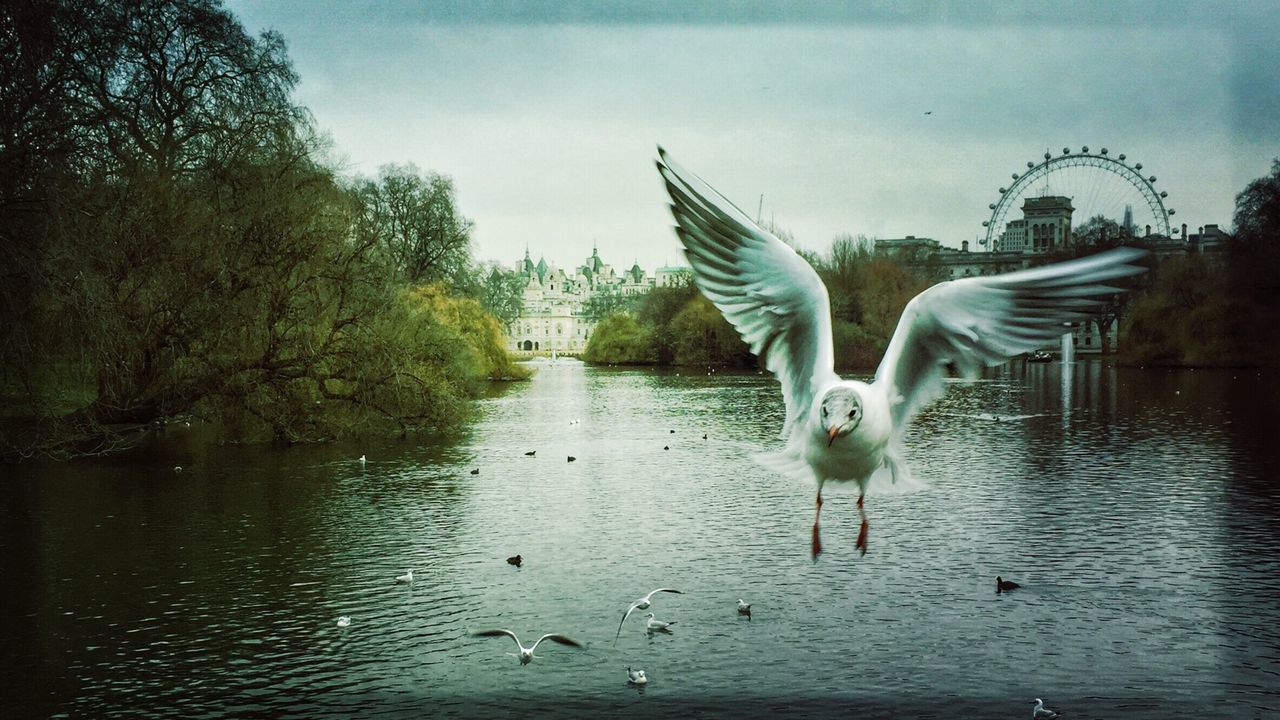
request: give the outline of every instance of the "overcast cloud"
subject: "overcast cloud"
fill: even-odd
[[[838,233],[929,236],[955,246],[978,235],[998,186],[1048,149],[1108,146],[1155,171],[1181,222],[1230,226],[1235,194],[1280,156],[1280,56],[1275,47],[1278,11],[1271,4],[1109,3],[1049,11],[1040,4],[858,4],[813,3],[798,10],[778,3],[447,3],[237,2],[228,5],[253,33],[271,28],[283,33],[302,81],[297,91],[352,172],[373,176],[381,164],[410,162],[454,177],[462,212],[476,221],[477,256],[512,263],[526,248],[564,266],[583,261],[594,241],[614,265],[682,263],[653,161],[658,143],[754,216],[763,194],[763,216],[792,231],[801,245],[823,249]]]

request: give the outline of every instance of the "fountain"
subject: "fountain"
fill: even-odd
[[[1062,364],[1067,365],[1074,362],[1074,340],[1072,332],[1066,332],[1061,339],[1061,360]]]

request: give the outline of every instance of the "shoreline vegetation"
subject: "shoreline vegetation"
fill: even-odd
[[[357,436],[449,432],[460,428],[489,382],[527,378],[530,371],[507,353],[502,330],[520,315],[523,285],[518,273],[472,257],[472,222],[459,211],[452,178],[408,164],[383,166],[375,178],[345,175],[307,108],[293,103],[296,76],[283,37],[271,30],[254,38],[218,0],[39,0],[0,6],[0,167],[0,460],[93,456],[124,450],[174,418],[207,422],[225,442],[317,442]],[[1140,365],[1273,364],[1280,319],[1280,166],[1238,194],[1234,233],[1221,253],[1168,258],[1096,321],[1120,328],[1122,363]],[[619,307],[590,307],[600,321],[582,358],[589,363],[754,368],[758,363],[715,307],[688,285],[656,289]],[[941,278],[929,263],[877,256],[869,239],[843,235],[825,253],[803,251],[829,288],[839,371],[875,369],[906,301]],[[1079,227],[1080,251],[1102,248],[1122,237],[1114,220],[1094,217]]]
[[[121,451],[175,418],[205,421],[226,441],[314,442],[366,434],[397,435],[458,429],[487,380],[528,377],[506,352],[501,328],[519,313],[520,286],[497,266],[472,259],[471,223],[458,209],[452,179],[408,165],[385,165],[375,178],[343,175],[307,109],[292,102],[297,78],[279,33],[253,36],[216,0],[113,2],[106,0],[41,0],[0,8],[0,194],[0,457],[10,461],[33,457],[67,458]]]

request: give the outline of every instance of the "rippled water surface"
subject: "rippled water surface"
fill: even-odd
[[[823,513],[825,554],[815,563],[808,556],[814,489],[754,466],[749,454],[776,443],[782,412],[776,384],[764,375],[697,375],[545,365],[534,378],[487,399],[469,436],[444,448],[395,443],[279,449],[206,447],[180,429],[146,452],[105,462],[7,467],[0,503],[0,652],[6,717],[437,716],[447,715],[712,716],[1029,717],[1032,697],[1076,717],[1280,717],[1280,401],[1275,380],[1253,371],[1198,372],[1115,369],[1087,363],[1006,368],[981,381],[952,383],[947,397],[916,422],[908,438],[908,463],[929,488],[910,494],[869,496],[870,553],[857,556],[854,496],[829,490]],[[590,644],[585,651],[544,642],[534,663],[521,667],[507,638],[471,638],[470,631],[509,627],[527,643],[546,632],[562,632]],[[648,636],[639,610],[613,639],[628,601],[658,586],[684,591],[656,596],[651,612],[675,624],[671,634]],[[642,690],[626,686],[626,666],[645,668],[651,682]],[[1014,593],[994,593],[996,574],[1024,585]],[[749,619],[735,612],[738,597],[754,604]],[[411,568],[415,583],[393,582]]]

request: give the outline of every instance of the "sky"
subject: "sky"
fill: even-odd
[[[1235,196],[1252,180],[1267,174],[1280,149],[1280,9],[1273,2],[886,3],[679,2],[355,2],[344,0],[228,0],[227,6],[252,34],[274,29],[284,36],[300,80],[295,96],[332,140],[334,161],[348,174],[374,177],[383,164],[408,164],[453,177],[460,211],[474,222],[475,257],[512,264],[527,250],[565,268],[581,264],[593,249],[617,268],[684,264],[654,162],[658,145],[742,208],[791,233],[799,246],[822,251],[839,235],[932,237],[951,247],[978,236],[1002,185],[1048,149],[1106,147],[1155,173],[1179,224],[1231,226]]]

